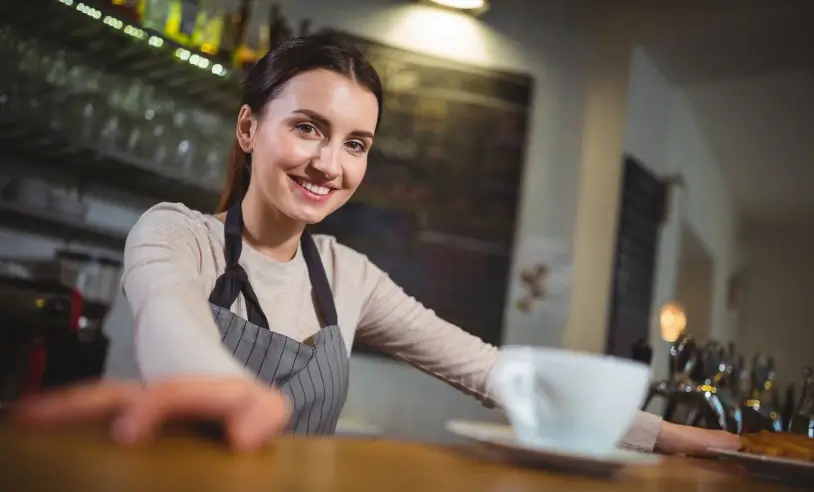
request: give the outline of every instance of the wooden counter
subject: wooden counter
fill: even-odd
[[[282,438],[264,452],[243,455],[231,453],[217,442],[171,433],[150,444],[127,448],[116,447],[108,442],[103,432],[97,428],[50,431],[13,428],[0,424],[0,491],[61,491],[110,492],[149,491],[198,492],[213,491],[246,492],[255,490],[292,492],[299,491],[451,492],[600,491],[781,491],[787,488],[745,477],[737,466],[728,463],[667,456],[660,465],[648,467],[628,467],[612,478],[594,478],[505,465],[476,458],[467,449],[408,442],[339,438],[328,439]]]

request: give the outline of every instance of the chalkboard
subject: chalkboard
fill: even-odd
[[[385,91],[383,115],[370,156],[366,178],[351,203],[334,214],[316,229],[336,236],[339,241],[367,255],[408,292],[440,316],[491,343],[501,342],[502,318],[509,276],[510,254],[515,228],[521,175],[524,162],[532,79],[526,75],[487,70],[388,46],[346,34],[338,33],[357,46],[379,72]]]

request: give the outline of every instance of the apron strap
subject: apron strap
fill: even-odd
[[[238,261],[242,250],[242,241],[243,223],[241,201],[237,200],[227,211],[225,223],[225,249],[226,269],[223,275],[218,278],[209,298],[209,302],[224,309],[229,310],[236,300],[239,294],[243,294],[247,306],[248,321],[263,328],[270,329],[269,323],[262,309],[245,271]]]
[[[317,306],[323,319],[325,326],[332,326],[338,324],[337,314],[332,292],[317,248],[313,238],[308,231],[304,231],[302,236],[301,243],[303,250],[303,254],[308,270],[310,280],[313,288]]]

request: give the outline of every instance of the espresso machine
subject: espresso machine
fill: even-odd
[[[647,407],[654,398],[662,398],[666,400],[666,409],[663,416],[664,420],[683,424],[723,429],[732,432],[740,432],[742,427],[742,415],[738,404],[737,379],[739,358],[731,346],[728,354],[718,343],[712,342],[700,349],[689,334],[683,333],[672,345],[670,351],[670,374],[666,380],[653,383],[643,408]]]
[[[0,275],[0,325],[4,328],[0,333],[0,406],[14,401],[38,391],[42,388],[47,366],[48,348],[51,340],[65,332],[71,332],[77,324],[81,307],[81,297],[72,289],[56,282],[33,280],[4,275]]]
[[[794,433],[808,436],[810,438],[814,439],[814,373],[810,367],[805,367],[803,373],[803,384],[801,396],[799,401],[796,405],[792,414],[789,420],[788,431]]]
[[[778,406],[777,388],[775,384],[775,376],[774,361],[772,357],[758,352],[753,358],[750,379],[750,388],[747,396],[743,399],[741,404],[744,420],[743,432],[757,432],[763,430],[768,430],[778,432],[783,430],[782,418]]]

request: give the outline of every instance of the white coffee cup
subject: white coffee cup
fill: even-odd
[[[649,386],[650,372],[648,365],[630,360],[608,356],[550,348],[519,346],[502,347],[499,359],[490,375],[489,388],[507,414],[519,442],[529,446],[561,449],[574,452],[601,454],[613,451],[626,432],[643,402]]]

